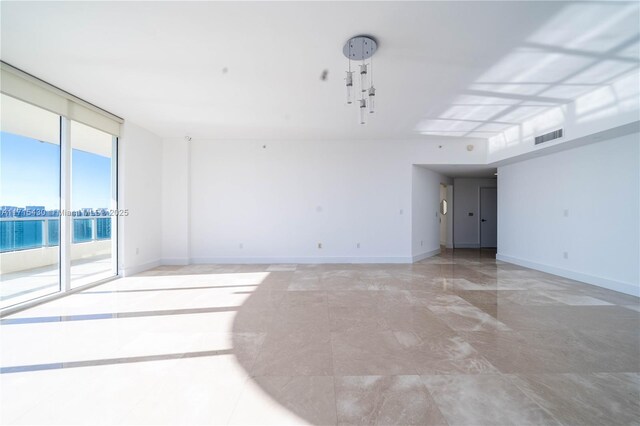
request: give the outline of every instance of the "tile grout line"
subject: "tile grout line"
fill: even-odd
[[[424,382],[422,379],[422,375],[418,375],[419,381],[426,391],[431,398],[441,416],[449,426],[449,421],[443,412],[437,400],[431,392],[429,388]]]
[[[227,425],[229,425],[237,409],[238,409],[239,403],[242,397],[247,390],[248,385],[250,381],[254,381],[252,376],[255,365],[261,354],[263,350],[264,343],[266,342],[269,333],[269,329],[268,327],[264,333],[264,338],[250,366],[249,371],[245,368],[246,376],[243,380],[242,388],[238,395],[236,399],[225,423]],[[235,358],[239,364],[241,364],[236,355]],[[233,321],[235,324],[235,316]],[[266,289],[270,292],[272,290]]]
[[[512,382],[528,400],[538,407],[544,412],[546,413],[560,425],[564,425],[566,423],[561,422],[555,415],[545,408],[539,404],[533,399],[518,385],[518,381],[514,380]],[[517,374],[510,374],[507,376],[515,376],[519,377],[519,375]]]
[[[327,299],[327,312],[329,335],[329,339],[331,354],[332,374],[332,378],[334,394],[334,403],[336,418],[336,425],[340,424],[339,423],[338,406],[337,400],[336,375],[334,359],[333,337],[333,333],[331,329],[331,310],[329,304],[329,298],[328,291],[326,295]]]

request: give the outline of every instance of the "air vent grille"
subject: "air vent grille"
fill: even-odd
[[[558,130],[539,136],[535,137],[535,143],[536,145],[556,139],[561,138],[563,135],[563,129],[558,129]]]

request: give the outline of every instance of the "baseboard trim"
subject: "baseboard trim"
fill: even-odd
[[[317,264],[364,263],[386,263],[393,264],[412,263],[412,257],[195,257],[190,259],[190,263],[195,264]]]
[[[157,267],[161,265],[161,261],[159,260],[149,262],[131,267],[126,267],[122,269],[122,277],[126,277],[140,273],[153,268]]]
[[[160,260],[161,265],[174,265],[179,266],[188,265],[189,263],[189,259],[187,258],[164,258]]]
[[[425,259],[431,257],[435,256],[441,253],[441,249],[439,248],[434,250],[433,250],[416,255],[414,255],[412,259],[414,263]]]
[[[518,265],[567,278],[619,292],[634,296],[640,297],[640,287],[630,284],[596,276],[590,275],[552,266],[505,255],[497,253],[496,259],[501,261]]]

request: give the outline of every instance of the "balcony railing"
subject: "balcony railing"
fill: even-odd
[[[59,236],[60,222],[58,217],[10,217],[8,218],[0,218],[0,252],[6,252],[51,247],[59,245]],[[94,241],[107,240],[111,239],[111,216],[83,216],[72,218],[73,226],[73,243],[84,243]]]

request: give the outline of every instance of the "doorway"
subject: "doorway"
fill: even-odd
[[[497,188],[493,187],[480,187],[480,248],[493,248],[497,247]]]
[[[441,248],[453,248],[453,185],[450,184],[440,183],[439,204],[439,212],[438,216],[439,220],[440,244]]]

